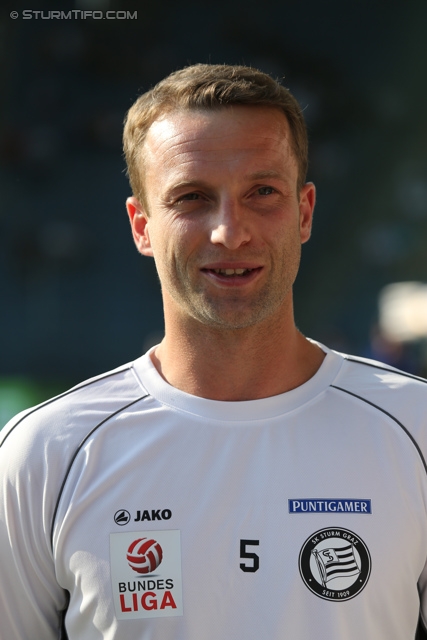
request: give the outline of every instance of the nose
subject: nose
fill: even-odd
[[[248,212],[245,212],[243,207],[235,202],[229,201],[220,204],[218,209],[213,215],[213,220],[211,232],[211,242],[214,244],[221,244],[230,250],[234,250],[250,241],[251,235],[249,225]]]

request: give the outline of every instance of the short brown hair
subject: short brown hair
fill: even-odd
[[[133,193],[141,202],[145,201],[141,165],[141,153],[148,130],[153,122],[162,114],[176,110],[216,109],[232,105],[247,105],[276,107],[282,110],[288,121],[292,138],[292,147],[298,166],[298,190],[302,187],[306,179],[308,160],[308,144],[306,127],[300,106],[290,91],[267,74],[251,67],[226,65],[196,64],[174,72],[161,81],[150,90],[139,97],[130,109],[126,118],[123,139],[129,179]]]

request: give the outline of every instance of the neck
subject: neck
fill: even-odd
[[[290,318],[272,322],[261,327],[257,326],[244,329],[224,331],[186,321],[183,325],[178,322],[168,323],[166,318],[166,336],[152,356],[153,362],[159,372],[169,384],[190,394],[214,400],[231,401],[253,400],[277,395],[298,387],[314,375],[323,361],[324,355],[321,349],[306,339],[296,328],[291,314]]]

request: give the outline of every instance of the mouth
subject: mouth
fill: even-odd
[[[235,268],[237,269],[229,268],[223,269],[209,269],[206,271],[211,271],[217,274],[222,276],[229,277],[237,276],[244,277],[250,274],[251,272],[256,270],[256,268]]]
[[[217,282],[232,285],[243,284],[244,282],[248,282],[254,279],[262,269],[262,267],[225,267],[223,268],[203,268],[202,272]]]

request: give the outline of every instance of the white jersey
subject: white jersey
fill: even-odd
[[[224,640],[413,640],[421,607],[427,619],[427,477],[424,457],[427,450],[427,389],[426,382],[372,361],[347,357],[324,348],[327,354],[318,372],[307,383],[282,395],[254,401],[218,402],[188,395],[171,387],[159,376],[148,355],[114,371],[88,381],[38,407],[20,414],[1,432],[0,579],[0,640]]]

